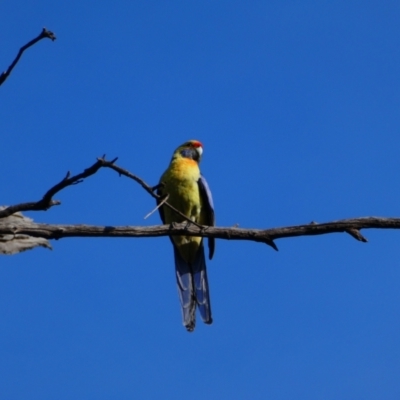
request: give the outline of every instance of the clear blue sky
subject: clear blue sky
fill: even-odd
[[[21,46],[39,33],[43,25],[57,34],[57,41],[44,40],[26,52],[8,80],[1,87],[0,127],[1,131],[0,204],[11,204],[38,199],[69,170],[75,174],[93,163],[98,156],[119,157],[118,163],[154,185],[168,164],[173,150],[185,140],[198,139],[205,145],[202,169],[213,191],[218,225],[265,228],[364,216],[400,216],[399,160],[400,98],[400,1],[108,1],[13,1],[2,4],[0,69],[5,70]],[[171,245],[168,239],[64,239],[53,243],[53,251],[42,249],[0,259],[0,392],[3,399],[327,399],[400,399],[400,231],[364,231],[370,243],[362,244],[345,234],[279,240],[279,253],[262,244],[218,241],[214,259],[208,265],[214,324],[208,327],[199,322],[194,333],[189,335],[182,325],[175,280]],[[56,195],[63,204],[46,212],[29,213],[36,221],[52,223],[85,223],[101,225],[159,225],[158,214],[143,220],[155,203],[138,185],[109,171],[102,171],[93,177]]]

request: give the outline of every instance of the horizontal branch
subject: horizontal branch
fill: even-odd
[[[235,227],[216,227],[202,226],[192,221],[187,217],[168,203],[168,196],[162,198],[154,191],[162,183],[153,188],[140,178],[115,164],[117,158],[111,161],[107,161],[104,156],[77,175],[71,176],[69,172],[62,180],[47,191],[40,201],[13,205],[0,209],[0,240],[7,241],[15,241],[17,236],[24,241],[27,237],[47,239],[59,239],[69,237],[154,237],[175,235],[198,236],[229,240],[245,240],[264,243],[277,250],[274,240],[290,237],[318,235],[340,232],[346,232],[358,241],[367,242],[366,238],[361,234],[360,229],[400,229],[400,218],[392,218],[368,217],[342,220],[319,224],[313,221],[309,224],[261,230],[262,229],[246,229]],[[66,187],[80,183],[86,178],[98,172],[102,168],[109,168],[135,181],[154,198],[158,200],[159,204],[155,211],[160,205],[168,207],[181,216],[185,222],[159,226],[141,227],[124,226],[120,227],[112,226],[66,225],[37,224],[24,217],[19,211],[28,211],[45,210],[61,203],[57,200],[53,200],[53,196]],[[40,241],[39,245],[43,245]],[[9,252],[7,248],[5,252]]]
[[[199,227],[187,222],[178,224],[142,227],[126,226],[102,226],[80,225],[56,225],[29,223],[16,225],[11,223],[0,223],[0,235],[13,235],[20,234],[48,239],[58,239],[70,237],[155,237],[174,235],[180,235],[210,237],[229,240],[245,240],[264,243],[276,248],[273,240],[291,237],[319,235],[334,233],[346,232],[356,239],[363,242],[368,241],[360,234],[359,229],[400,229],[400,218],[363,217],[318,224],[313,222],[309,224],[261,230],[257,229],[246,229],[234,227]]]

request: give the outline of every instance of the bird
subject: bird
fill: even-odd
[[[214,226],[215,222],[214,206],[212,196],[207,182],[200,172],[199,165],[203,152],[203,144],[197,140],[190,140],[180,145],[174,152],[170,164],[161,177],[157,190],[160,217],[164,224],[180,223],[186,221],[183,217],[165,205],[160,206],[167,196],[168,203],[194,222],[201,225]],[[173,246],[176,278],[182,313],[183,324],[189,333],[194,331],[196,322],[196,307],[204,323],[209,324],[213,322],[211,310],[210,297],[206,266],[203,238],[195,236],[175,236],[169,236]],[[215,247],[215,238],[208,238],[209,260],[213,258]]]

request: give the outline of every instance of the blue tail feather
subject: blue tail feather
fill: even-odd
[[[201,316],[203,321],[208,324],[212,323],[211,309],[204,251],[203,243],[198,251],[195,259],[192,265],[188,264],[181,256],[176,246],[174,244],[174,250],[176,274],[178,290],[182,309],[183,323],[188,331],[193,331],[195,327],[195,313],[197,304]]]
[[[196,258],[193,264],[193,274],[195,291],[196,301],[202,318],[205,323],[210,324],[212,323],[211,308],[210,302],[208,281],[206,267],[205,257],[203,243],[197,253]]]

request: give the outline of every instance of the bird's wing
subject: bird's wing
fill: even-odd
[[[200,175],[198,182],[199,189],[201,198],[203,203],[204,211],[204,223],[209,226],[215,226],[215,219],[214,206],[211,192],[207,182],[204,176]],[[209,259],[212,259],[215,249],[215,238],[208,238],[209,255]]]

